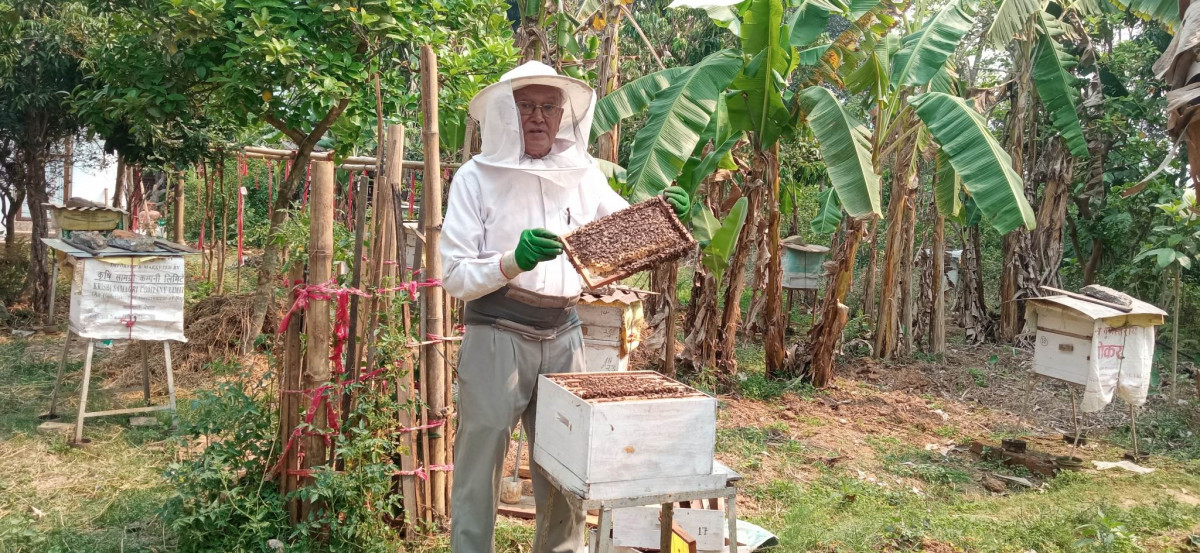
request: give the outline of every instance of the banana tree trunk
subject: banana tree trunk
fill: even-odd
[[[877,280],[878,250],[877,246],[879,219],[872,219],[870,230],[867,235],[866,243],[870,249],[868,265],[866,271],[866,280],[863,290],[862,300],[858,308],[860,312],[871,316],[875,315],[877,308]]]
[[[1037,264],[1038,284],[1055,287],[1062,287],[1059,271],[1063,256],[1063,231],[1073,174],[1074,159],[1066,149],[1060,137],[1054,140],[1047,158],[1046,183],[1043,192],[1042,202],[1037,213],[1037,227],[1032,234],[1032,248]]]
[[[758,213],[764,188],[761,178],[751,178],[753,183],[746,192],[747,204],[747,219],[739,235],[737,246],[726,272],[728,283],[725,291],[723,311],[720,324],[720,337],[719,346],[716,352],[716,364],[720,370],[720,377],[731,382],[738,370],[735,352],[737,333],[741,312],[741,298],[745,288],[746,264],[752,244],[752,235],[757,226]]]
[[[914,285],[913,280],[916,268],[914,266],[914,249],[916,214],[916,191],[914,187],[911,198],[913,202],[906,211],[904,250],[901,257],[900,282],[901,305],[900,314],[900,327],[903,337],[899,344],[899,352],[905,356],[910,356],[914,350]]]
[[[607,23],[603,31],[603,36],[598,65],[597,100],[601,99],[619,86],[619,33],[621,13],[619,3],[611,2],[604,9],[604,18]],[[597,157],[616,163],[618,159],[618,149],[620,126],[616,125],[609,131],[604,133],[597,137]]]
[[[964,252],[960,266],[959,289],[961,308],[959,315],[959,323],[964,328],[967,343],[975,345],[984,343],[990,339],[992,334],[992,322],[988,315],[983,291],[980,234],[979,225],[973,225],[966,230],[966,235],[962,239]]]
[[[912,160],[915,148],[915,144],[905,144],[894,170],[894,176],[888,210],[886,248],[882,278],[882,286],[876,316],[874,355],[880,358],[891,358],[896,352],[900,328],[900,295],[902,263],[905,257],[911,257],[907,230],[914,220],[909,212],[914,206],[916,190],[916,171],[912,170]]]
[[[777,142],[770,151],[764,153],[762,159],[766,172],[768,188],[768,218],[766,242],[769,259],[767,264],[765,322],[765,338],[766,376],[771,377],[785,371],[785,337],[786,321],[784,317],[782,295],[782,268],[780,254],[780,209],[779,146]]]
[[[719,341],[718,323],[719,319],[717,300],[717,285],[715,280],[701,264],[697,263],[688,314],[684,321],[687,327],[683,351],[679,357],[696,372],[701,372],[705,367],[716,367],[716,353]]]
[[[945,218],[938,214],[935,219],[933,231],[932,276],[932,303],[930,311],[930,353],[941,355],[946,354],[946,322],[944,281],[945,283],[945,254],[946,250],[945,237]]]
[[[844,221],[844,238],[833,256],[835,263],[820,311],[819,318],[809,332],[804,355],[798,355],[791,360],[792,367],[798,368],[802,362],[808,365],[803,368],[815,387],[822,388],[832,383],[834,376],[833,368],[838,343],[848,320],[849,309],[844,302],[853,282],[853,271],[858,247],[862,237],[864,225],[861,221],[847,217]]]

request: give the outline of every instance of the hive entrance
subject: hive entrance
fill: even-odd
[[[578,397],[592,403],[636,400],[699,397],[706,397],[703,393],[656,373],[648,372],[627,373],[621,372],[612,373],[554,374],[545,376]]]
[[[589,288],[594,289],[662,263],[680,258],[695,248],[695,241],[673,213],[669,204],[662,197],[656,197],[587,224],[564,236],[562,240],[567,257],[581,275]]]

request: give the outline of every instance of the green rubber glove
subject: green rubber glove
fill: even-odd
[[[677,217],[682,217],[688,213],[690,209],[690,199],[688,193],[680,187],[676,186],[670,186],[663,191],[664,198],[671,206]]]
[[[551,260],[562,254],[563,248],[558,236],[548,230],[539,228],[526,230],[521,233],[518,244],[514,252],[515,260],[522,271],[531,271],[538,263]]]

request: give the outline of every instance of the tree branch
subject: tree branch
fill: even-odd
[[[261,117],[266,122],[277,129],[289,138],[298,144],[298,145],[307,139],[307,136],[301,132],[290,128],[281,120],[271,115],[264,113]]]

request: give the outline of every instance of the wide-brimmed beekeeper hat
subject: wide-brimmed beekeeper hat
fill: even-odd
[[[473,158],[478,164],[498,169],[510,169],[528,173],[562,186],[570,187],[578,184],[584,172],[596,167],[595,160],[588,154],[587,149],[595,104],[595,93],[586,83],[577,79],[557,74],[553,68],[537,61],[530,61],[502,75],[499,81],[480,91],[469,104],[469,114],[480,123],[482,144],[481,153]],[[542,158],[532,159],[525,155],[521,119],[512,93],[517,90],[530,85],[543,85],[555,87],[562,91],[563,112],[558,131],[549,154]]]
[[[564,111],[562,126],[568,125],[568,117],[573,115],[577,117],[589,112],[589,108],[594,98],[594,90],[586,83],[576,78],[558,74],[552,67],[537,61],[530,61],[502,75],[499,81],[483,89],[470,101],[469,114],[478,121],[483,121],[488,117],[487,110],[492,100],[498,95],[506,100],[510,100],[512,92],[531,85],[541,85],[554,87],[563,91]]]

